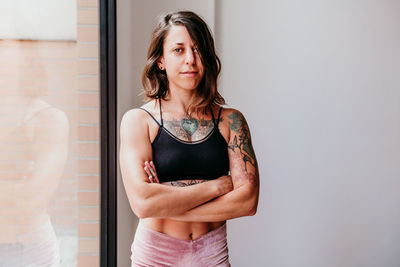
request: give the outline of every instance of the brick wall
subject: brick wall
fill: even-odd
[[[27,94],[36,94],[43,100],[65,113],[68,118],[70,127],[69,146],[69,153],[65,168],[58,186],[48,210],[60,244],[63,266],[99,266],[99,136],[99,49],[98,0],[77,0],[77,14],[78,26],[77,42],[0,40],[0,95],[7,94],[13,89],[18,88]],[[13,177],[9,172],[0,176],[9,179]],[[5,159],[0,159],[0,167],[5,166],[1,161]],[[21,108],[16,106],[16,110]]]
[[[78,247],[78,266],[99,266],[99,173],[99,102],[100,98],[99,93],[99,28],[98,21],[99,19],[98,0],[77,0],[78,7],[77,16],[78,21],[77,38],[77,87],[78,97],[77,146],[77,172],[78,186],[77,190],[78,206],[78,236],[79,240]]]

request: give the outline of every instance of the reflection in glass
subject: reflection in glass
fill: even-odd
[[[66,267],[85,266],[99,266],[99,122],[98,25],[98,1],[43,0],[37,1],[25,1],[4,0],[0,2],[0,266],[61,266]]]
[[[4,54],[12,52],[13,62],[5,69],[3,65],[2,71],[9,74],[1,89],[0,106],[0,183],[0,266],[57,266],[60,262],[59,248],[55,232],[47,212],[48,206],[62,175],[67,157],[68,147],[69,122],[64,112],[50,104],[41,98],[45,93],[45,89],[40,86],[46,79],[46,73],[43,67],[39,65],[40,61],[35,45],[30,45],[30,49],[18,49],[21,43],[17,41],[2,41],[1,58],[10,58]],[[35,55],[33,62],[29,55]]]

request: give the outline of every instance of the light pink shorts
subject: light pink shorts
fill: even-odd
[[[166,266],[181,267],[204,267],[217,266],[230,267],[229,261],[228,250],[226,235],[226,224],[219,227],[194,240],[186,240],[180,239],[146,228],[139,223],[131,249],[132,253],[131,259],[132,261],[132,267],[162,267]]]

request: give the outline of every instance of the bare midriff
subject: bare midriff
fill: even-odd
[[[192,240],[196,239],[209,232],[223,225],[226,221],[216,222],[193,222],[177,221],[172,219],[160,218],[145,218],[140,220],[140,222],[143,226],[147,228],[158,232],[163,233],[172,237],[185,240]],[[194,182],[193,180],[182,180],[178,182],[189,184]],[[171,182],[161,183],[172,187]],[[206,181],[204,180],[195,180],[198,181]]]

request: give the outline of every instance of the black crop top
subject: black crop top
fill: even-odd
[[[191,179],[203,179],[210,180],[215,179],[223,175],[228,175],[229,171],[229,161],[226,141],[218,129],[218,125],[222,107],[221,107],[216,121],[211,110],[214,126],[210,133],[201,140],[192,142],[179,139],[166,129],[163,125],[161,106],[160,100],[160,115],[161,123],[158,122],[150,112],[142,108],[141,109],[148,113],[159,126],[159,129],[156,137],[152,143],[153,161],[155,165],[160,183],[164,182]]]

